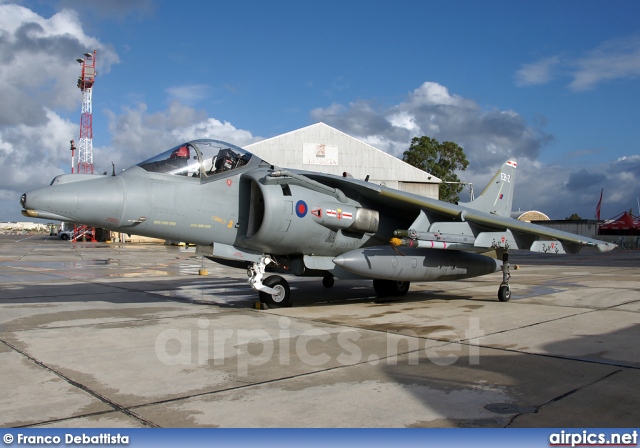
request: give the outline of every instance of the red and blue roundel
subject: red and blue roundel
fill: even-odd
[[[307,214],[308,210],[308,206],[307,205],[303,200],[299,200],[296,204],[295,210],[296,214],[299,218],[303,218]]]

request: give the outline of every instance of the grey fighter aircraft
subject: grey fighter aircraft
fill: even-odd
[[[250,285],[259,292],[261,301],[271,306],[291,306],[292,298],[288,282],[280,275],[266,275],[272,273],[323,277],[324,287],[333,287],[334,278],[371,278],[378,296],[401,296],[407,293],[411,281],[435,281],[463,279],[503,271],[498,294],[499,301],[510,300],[508,250],[519,249],[558,254],[578,252],[584,245],[607,251],[616,248],[613,244],[520,221],[510,218],[516,169],[516,160],[506,161],[479,197],[468,203],[451,204],[348,177],[279,168],[234,145],[216,140],[202,139],[184,143],[112,176],[69,174],[55,177],[49,186],[28,192],[20,197],[24,216],[74,222],[116,231],[197,244],[197,252],[219,263],[248,270]]]

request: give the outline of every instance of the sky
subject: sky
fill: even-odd
[[[473,184],[477,196],[501,164],[511,157],[518,161],[514,210],[539,210],[558,220],[574,214],[592,220],[602,190],[602,219],[630,210],[637,215],[640,179],[640,2],[633,0],[497,1],[361,0],[311,2],[276,0],[265,1],[123,0],[98,1],[58,0],[0,1],[0,221],[24,221],[18,201],[23,192],[49,184],[54,175],[71,172],[70,139],[78,140],[82,94],[75,84],[81,70],[76,58],[97,49],[97,75],[93,91],[94,164],[96,173],[124,169],[191,138],[214,138],[243,146],[321,121],[400,159],[413,138],[425,135],[441,141],[453,141],[462,147],[471,165],[458,177]]]

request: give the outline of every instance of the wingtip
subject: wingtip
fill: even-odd
[[[597,244],[597,247],[600,252],[607,252],[613,250],[618,247],[618,245],[613,243],[600,243],[602,244]]]

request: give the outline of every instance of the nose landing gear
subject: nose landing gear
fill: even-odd
[[[288,282],[282,277],[277,275],[273,275],[263,279],[267,265],[271,263],[276,264],[276,261],[267,255],[263,255],[258,262],[254,262],[247,272],[249,279],[248,281],[252,288],[258,291],[261,302],[266,304],[271,307],[292,307],[292,302],[290,288]]]

